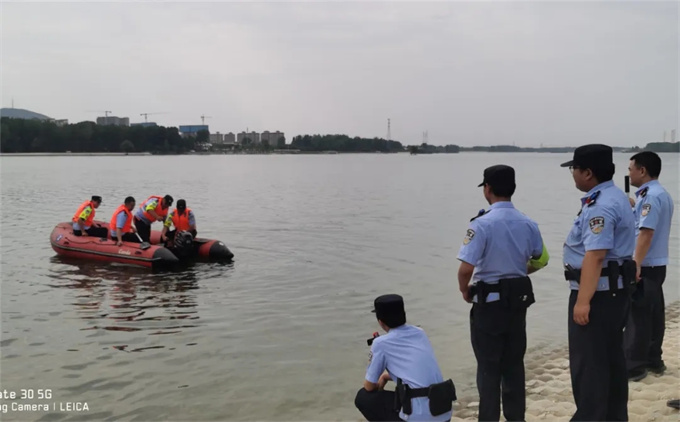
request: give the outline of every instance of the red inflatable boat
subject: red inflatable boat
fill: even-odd
[[[131,242],[124,242],[120,247],[110,237],[104,238],[89,236],[74,236],[71,222],[64,222],[56,225],[50,236],[51,245],[57,254],[67,257],[119,263],[146,267],[155,269],[170,267],[187,259],[193,259],[201,261],[217,262],[230,261],[234,256],[222,241],[198,238],[193,239],[193,249],[190,256],[179,259],[172,251],[161,244],[160,237],[160,231],[152,231],[149,245]],[[93,226],[98,227],[107,227],[108,225],[101,221],[94,221]]]

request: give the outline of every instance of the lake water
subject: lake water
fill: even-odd
[[[368,356],[367,337],[379,328],[370,309],[377,294],[398,293],[405,297],[408,322],[423,327],[430,337],[445,376],[454,378],[460,397],[476,395],[474,357],[469,339],[468,306],[457,291],[457,254],[470,218],[486,206],[479,184],[485,167],[502,162],[516,167],[518,187],[513,203],[538,222],[551,256],[550,266],[532,276],[538,300],[529,310],[527,326],[529,349],[566,346],[568,285],[562,278],[561,247],[581,203],[568,169],[559,167],[571,154],[465,153],[448,155],[360,154],[283,156],[1,157],[1,343],[0,380],[2,389],[52,389],[52,398],[28,403],[87,402],[87,413],[51,411],[3,414],[1,420],[85,420],[361,420],[352,402],[362,383]],[[95,193],[105,199],[96,216],[105,221],[128,194],[141,201],[153,194],[184,198],[197,215],[199,236],[223,240],[236,255],[232,265],[198,264],[180,273],[162,274],[127,267],[62,261],[50,247],[49,234],[57,222],[69,220],[80,203]],[[673,260],[665,286],[667,302],[678,300],[679,228],[676,218],[670,243]],[[664,154],[661,181],[673,196],[678,210],[679,154]],[[630,154],[616,154],[616,184],[622,186]]]

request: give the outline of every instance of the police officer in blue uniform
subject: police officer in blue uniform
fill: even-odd
[[[639,188],[635,193],[634,208],[637,240],[634,256],[637,267],[638,292],[634,293],[629,320],[624,333],[624,341],[629,379],[637,381],[647,376],[649,370],[661,375],[666,368],[662,358],[662,346],[665,329],[665,304],[662,286],[666,276],[666,269],[669,259],[669,238],[674,207],[672,198],[659,182],[658,178],[661,171],[661,159],[655,152],[645,151],[633,155],[630,160],[629,173],[631,185]]]
[[[387,294],[374,299],[374,309],[379,325],[387,334],[370,339],[371,349],[363,388],[358,391],[355,400],[355,405],[368,421],[447,421],[451,419],[452,411],[452,402],[456,400],[454,383],[450,380],[444,381],[433,350],[427,335],[421,328],[406,324],[406,320],[403,298],[395,294]],[[398,383],[395,391],[383,390],[388,380]]]
[[[487,211],[482,210],[478,216],[472,219],[457,257],[461,262],[458,273],[459,286],[464,299],[473,303],[470,315],[471,327],[471,340],[477,363],[477,386],[480,397],[479,410],[479,421],[499,421],[501,406],[501,386],[502,392],[503,414],[508,421],[523,421],[525,414],[525,375],[523,359],[526,349],[526,309],[535,301],[529,274],[547,265],[549,257],[541,236],[537,223],[516,209],[510,200],[516,189],[514,168],[504,165],[497,165],[485,169],[483,182],[479,185],[484,187],[484,197],[491,206]],[[469,284],[474,272],[474,285]]]
[[[628,198],[622,190],[615,186],[612,180],[615,170],[612,147],[600,144],[592,144],[579,147],[574,152],[573,159],[560,166],[570,168],[576,187],[586,195],[581,198],[581,208],[565,241],[563,251],[565,278],[570,284],[568,333],[570,366],[573,394],[577,409],[571,421],[627,421],[628,382],[623,344],[623,331],[628,315],[630,303],[629,285],[635,286],[635,264],[632,259],[635,246],[635,222]]]

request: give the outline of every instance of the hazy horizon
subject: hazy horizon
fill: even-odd
[[[212,132],[283,131],[288,143],[295,135],[332,134],[387,138],[387,118],[391,119],[391,138],[405,145],[422,143],[425,130],[431,145],[515,145],[525,147],[573,146],[597,141],[624,148],[662,141],[666,130],[668,142],[678,120],[678,4],[669,2],[505,2],[385,3],[381,2],[267,3],[1,3],[2,29],[2,107],[22,108],[74,123],[94,119],[108,109],[113,116],[128,117],[132,123],[145,121],[141,113],[150,113],[148,119],[166,127],[201,123],[204,114]]]

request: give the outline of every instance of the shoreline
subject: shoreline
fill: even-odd
[[[154,155],[149,152],[132,152],[128,153],[118,152],[74,152],[76,153],[68,152],[62,153],[4,153],[0,154],[0,156],[65,156],[132,156],[149,156]]]
[[[568,345],[554,349],[538,349],[525,354],[526,388],[526,422],[547,420],[554,421],[569,421],[576,409],[573,399],[568,356]],[[630,421],[677,420],[680,412],[666,405],[667,400],[680,398],[680,300],[666,305],[666,328],[663,345],[663,358],[667,367],[664,375],[657,375],[650,372],[643,380],[636,382],[629,381],[629,391],[628,412]],[[454,412],[452,420],[477,421],[479,400],[474,383],[475,391],[466,391],[454,404]]]
[[[398,154],[421,155],[453,155],[470,153],[473,154],[502,154],[513,153],[550,154],[560,154],[563,152],[543,151],[469,151],[433,153],[425,153],[411,154],[407,151],[391,152],[386,152],[376,151],[372,152],[354,151],[349,152],[331,151],[293,151],[265,152],[196,152],[192,152],[180,154],[176,153],[162,153],[154,154],[150,152],[132,152],[128,153],[116,152],[74,152],[52,153],[0,153],[0,157],[33,157],[92,156],[180,156],[184,155],[188,156],[239,155],[338,155],[361,154],[372,154],[391,155]]]

